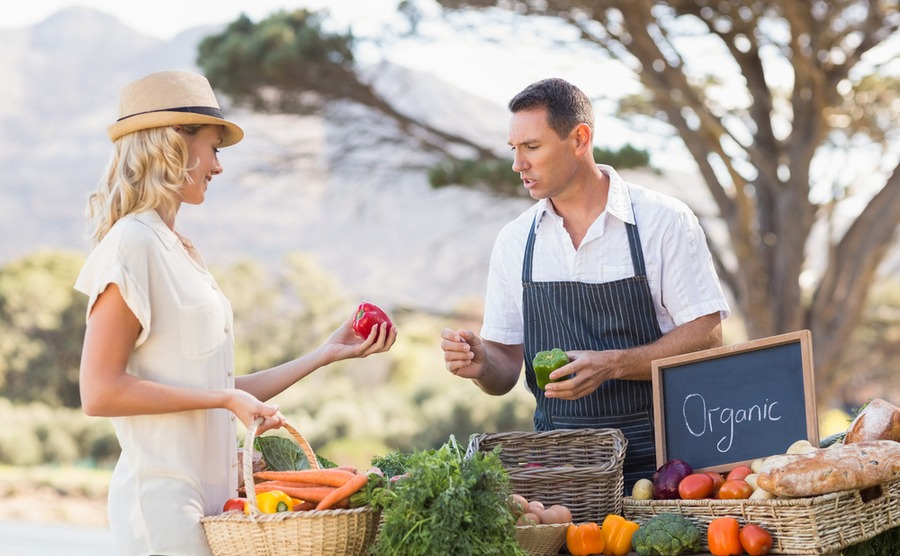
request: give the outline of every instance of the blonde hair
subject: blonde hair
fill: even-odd
[[[157,210],[164,216],[175,216],[184,181],[189,179],[188,147],[184,135],[195,135],[203,125],[181,125],[181,133],[170,126],[159,127],[140,130],[124,135],[115,141],[113,151],[96,191],[89,196],[86,213],[92,246],[96,246],[119,219],[129,214],[149,210]]]

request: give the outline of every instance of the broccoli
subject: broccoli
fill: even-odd
[[[702,547],[702,536],[699,528],[681,515],[664,513],[653,517],[641,526],[634,534],[632,540],[635,550],[642,556],[676,556],[688,552],[698,552]]]

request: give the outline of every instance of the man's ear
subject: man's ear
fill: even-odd
[[[579,123],[573,131],[573,137],[575,141],[575,146],[577,154],[581,155],[586,151],[592,151],[592,133],[590,127],[584,123]]]

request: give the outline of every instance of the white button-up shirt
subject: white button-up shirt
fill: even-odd
[[[579,247],[575,248],[550,200],[542,199],[503,228],[497,238],[491,255],[481,336],[485,339],[508,345],[524,344],[524,328],[522,302],[522,270],[526,241],[533,219],[537,218],[532,274],[532,281],[573,281],[591,283],[603,283],[635,276],[625,224],[637,224],[643,250],[648,280],[660,329],[665,334],[677,326],[718,311],[724,320],[730,311],[716,273],[703,231],[696,217],[686,204],[674,198],[624,181],[612,167],[599,165],[600,170],[611,179],[607,206],[590,227]]]
[[[141,332],[127,362],[126,373],[145,379],[182,387],[200,389],[234,388],[233,361],[232,310],[192,244],[169,229],[154,210],[121,217],[89,256],[74,287],[89,296],[88,313],[99,295],[111,283],[116,284],[129,308],[140,322]],[[236,426],[229,410],[215,409],[112,418],[122,451],[110,482],[108,511],[111,528],[122,555],[162,554],[199,556],[211,554],[200,521],[201,516],[220,513],[225,500],[237,494],[237,449]]]

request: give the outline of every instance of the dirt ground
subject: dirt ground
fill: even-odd
[[[61,523],[73,525],[96,527],[108,527],[105,496],[100,498],[65,495],[50,487],[39,487],[3,496],[4,502],[0,507],[0,520],[40,523]]]

